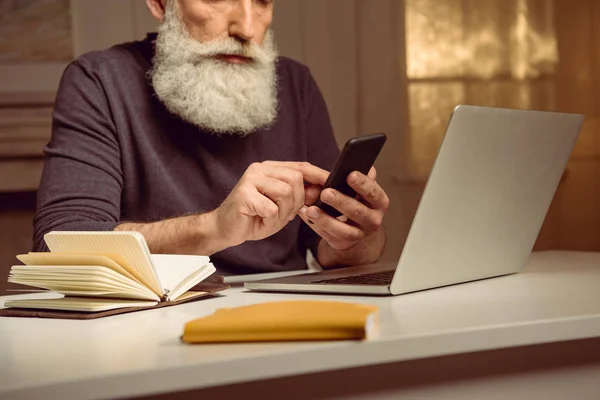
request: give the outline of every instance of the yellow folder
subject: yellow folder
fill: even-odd
[[[268,341],[346,340],[360,340],[369,338],[376,332],[378,324],[378,310],[375,306],[344,302],[307,300],[309,301],[287,301],[271,302],[233,308],[218,309],[214,314],[185,323],[182,339],[185,343],[263,342]]]

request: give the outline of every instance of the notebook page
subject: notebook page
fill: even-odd
[[[152,254],[151,258],[158,276],[158,278],[163,288],[171,292],[183,281],[209,263],[209,257],[205,256],[183,255],[159,254]]]
[[[164,294],[152,264],[149,251],[146,244],[143,236],[138,232],[111,232],[52,232],[48,233],[43,237],[51,252],[66,253],[114,253],[121,256],[133,267],[140,273],[143,283],[161,297]]]
[[[76,294],[80,296],[108,296],[116,298],[138,299],[159,301],[161,299],[146,287],[121,275],[106,267],[84,265],[78,266],[13,266],[10,271],[8,282],[43,288],[64,294]]]
[[[209,262],[199,270],[195,273],[189,276],[186,280],[182,282],[171,291],[170,296],[170,301],[179,300],[180,296],[187,292],[190,289],[207,278],[215,272],[217,271],[213,264]]]
[[[139,283],[140,278],[133,275],[126,269],[112,259],[106,256],[91,254],[72,254],[50,253],[45,253],[32,253],[17,255],[17,259],[25,264],[30,266],[37,265],[75,266],[78,265],[90,265],[103,266],[109,268],[122,275]]]

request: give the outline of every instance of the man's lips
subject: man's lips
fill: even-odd
[[[221,54],[216,57],[216,58],[230,63],[239,64],[252,62],[252,58],[247,57],[239,55]]]

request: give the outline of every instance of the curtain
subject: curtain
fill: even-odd
[[[424,180],[429,173],[445,130],[451,110],[458,104],[466,104],[527,109],[553,110],[555,106],[555,91],[554,76],[557,70],[558,54],[552,0],[406,0],[407,69],[410,124],[410,165],[413,176]]]

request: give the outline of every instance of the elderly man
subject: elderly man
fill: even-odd
[[[146,0],[150,11],[161,23],[157,34],[149,35],[145,40],[119,45],[106,50],[87,54],[74,61],[64,72],[55,105],[52,138],[44,150],[48,156],[39,191],[38,207],[34,222],[34,249],[46,250],[42,235],[53,230],[134,230],[143,233],[152,253],[208,254],[221,273],[232,274],[306,269],[306,249],[310,249],[324,268],[376,262],[384,249],[385,236],[381,226],[389,200],[375,179],[374,169],[368,177],[354,171],[347,181],[362,196],[360,201],[329,189],[320,194],[322,200],[339,210],[346,218],[332,218],[313,205],[339,152],[335,141],[324,100],[307,67],[277,55],[271,28],[273,0]]]

